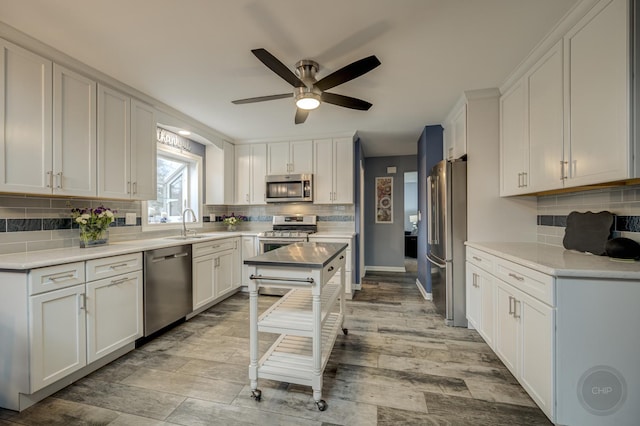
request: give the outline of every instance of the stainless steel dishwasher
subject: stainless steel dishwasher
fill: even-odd
[[[192,311],[192,245],[183,245],[147,251],[144,252],[144,333],[145,337],[184,317]]]

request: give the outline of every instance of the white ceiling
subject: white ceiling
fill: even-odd
[[[13,27],[181,111],[234,140],[301,139],[358,131],[366,156],[409,155],[416,153],[416,142],[424,126],[440,123],[464,90],[497,87],[577,0],[324,0],[320,1],[280,0],[0,0],[0,20]],[[351,110],[327,104],[312,112],[304,125],[294,125],[295,102],[289,99],[241,105],[233,105],[230,100],[289,92],[291,86],[263,65],[249,50],[263,47],[292,68],[299,59],[312,59],[320,63],[319,78],[363,57],[375,54],[383,64],[362,77],[334,88],[332,92],[367,100],[374,105],[368,112]]]

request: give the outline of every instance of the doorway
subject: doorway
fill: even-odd
[[[408,272],[417,273],[417,233],[418,211],[418,196],[417,181],[418,175],[417,171],[404,172],[404,212],[403,216],[404,224],[404,258],[405,270]]]

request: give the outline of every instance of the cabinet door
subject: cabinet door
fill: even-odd
[[[479,331],[487,344],[493,349],[495,348],[496,305],[495,298],[495,288],[494,281],[491,275],[481,270],[479,283],[480,289],[480,305],[481,318]]]
[[[334,194],[333,199],[333,203],[346,204],[353,204],[353,172],[354,168],[353,159],[353,141],[349,138],[343,138],[333,140],[334,162],[334,172],[333,187]]]
[[[251,191],[250,204],[266,204],[266,182],[265,178],[267,169],[267,153],[266,144],[253,144],[251,147]]]
[[[530,163],[529,182],[530,186],[529,191],[541,191],[561,188],[563,184],[561,173],[563,156],[563,72],[562,43],[558,42],[552,49],[535,64],[525,78],[528,86],[528,108],[529,157]]]
[[[1,39],[0,39],[0,47],[2,51],[0,58],[0,191],[43,194],[51,193],[52,179],[52,62]]]
[[[310,139],[306,141],[295,141],[290,143],[290,170],[294,173],[312,173],[313,169],[313,143]]]
[[[98,196],[109,198],[130,198],[131,188],[130,170],[131,166],[130,139],[130,98],[119,92],[99,84],[98,91]]]
[[[241,245],[242,243],[240,238],[234,238],[234,244],[232,266],[232,274],[233,272],[232,287],[233,289],[239,288],[242,284],[242,276],[243,272],[242,263],[242,249]]]
[[[235,288],[234,283],[234,250],[228,250],[217,255],[215,267],[216,268],[214,284],[214,289],[215,297],[222,296]]]
[[[85,284],[53,291],[30,297],[29,306],[30,350],[30,391],[34,392],[78,370],[86,365],[86,333],[84,296]]]
[[[313,157],[314,166],[313,170],[314,176],[314,204],[328,204],[332,203],[333,195],[333,151],[331,138],[324,140],[314,140],[313,144],[314,148]]]
[[[466,147],[467,131],[466,127],[467,121],[467,105],[464,103],[453,119],[453,158],[458,158],[465,154],[466,154]]]
[[[521,299],[517,300],[515,304],[515,318],[520,317],[522,325],[521,334],[521,359],[519,380],[525,389],[545,413],[552,418],[553,412],[553,385],[554,329],[554,317],[552,308],[524,294]]]
[[[277,142],[267,144],[268,150],[268,174],[286,174],[290,172],[289,152],[290,148],[289,142]]]
[[[192,259],[193,287],[193,310],[205,305],[210,302],[215,298],[214,290],[215,274],[215,268],[216,260],[215,255],[208,255]]]
[[[518,363],[519,349],[519,332],[520,324],[519,319],[514,317],[513,313],[515,301],[515,290],[511,288],[508,284],[498,281],[496,285],[496,331],[495,352],[501,359],[507,368],[518,378],[519,372]]]
[[[206,204],[221,205],[225,205],[234,204],[234,198],[235,160],[234,156],[235,152],[233,145],[225,141],[222,149],[215,145],[207,145],[205,158],[206,162]]]
[[[598,3],[565,37],[565,53],[568,63],[568,81],[565,97],[569,100],[568,113],[569,144],[568,161],[568,178],[564,186],[573,186],[600,183],[630,177],[630,167],[632,156],[630,149],[630,47],[629,26],[631,21],[628,17],[629,2],[624,0],[605,0]]]
[[[250,203],[251,171],[251,145],[237,145],[235,148],[235,170],[236,174],[235,185],[235,204],[240,205],[246,205]]]
[[[481,296],[480,285],[479,283],[481,274],[480,269],[468,262],[466,264],[466,315],[469,325],[474,329],[479,330],[481,326]]]
[[[87,306],[86,310],[87,332],[87,358],[90,363],[142,337],[143,331],[142,270],[130,273],[87,283]]]
[[[97,192],[96,121],[96,82],[54,63],[54,76],[53,95],[54,99],[53,116],[53,193],[61,195],[90,196],[96,196]]]
[[[526,118],[527,114],[525,85],[523,80],[520,80],[500,97],[500,144],[501,186],[500,195],[504,196],[522,193],[526,190],[528,168],[526,164],[527,158],[528,141],[526,139]]]
[[[131,198],[139,200],[155,200],[157,197],[157,184],[156,180],[157,166],[157,140],[155,110],[150,106],[132,98],[131,106]]]

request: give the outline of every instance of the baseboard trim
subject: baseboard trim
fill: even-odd
[[[426,292],[426,291],[420,282],[419,279],[416,279],[416,285],[418,288],[424,299],[430,301],[432,300],[432,293],[430,293]]]
[[[365,271],[380,272],[398,272],[405,273],[406,271],[405,267],[404,266],[400,267],[388,266],[365,266]]]

